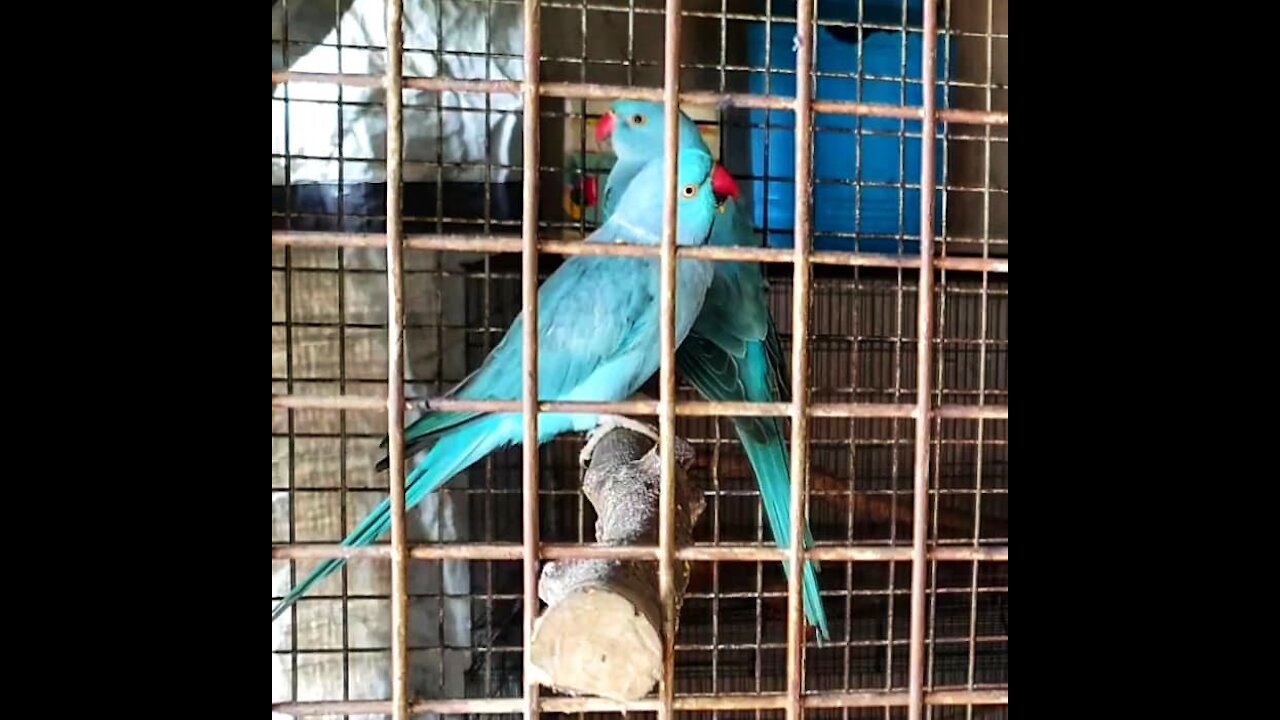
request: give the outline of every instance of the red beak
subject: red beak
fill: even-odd
[[[597,144],[602,145],[613,134],[615,127],[616,117],[612,111],[608,111],[599,119],[595,133]]]
[[[735,179],[732,176],[721,164],[717,163],[713,169],[712,180],[713,191],[718,198],[722,198],[731,197],[736,200],[740,198],[740,191]]]

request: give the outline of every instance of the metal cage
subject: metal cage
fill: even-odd
[[[273,700],[273,712],[297,715],[519,714],[609,712],[787,714],[924,718],[1007,713],[1007,422],[1007,180],[993,179],[993,148],[1007,160],[1007,82],[994,82],[993,47],[1007,48],[1007,2],[924,2],[918,28],[904,17],[898,30],[921,40],[920,86],[959,88],[971,107],[940,107],[931,91],[916,105],[816,98],[815,32],[845,25],[861,37],[878,28],[864,17],[844,25],[818,19],[815,0],[799,0],[794,16],[796,67],[806,69],[792,96],[736,90],[726,77],[741,68],[726,57],[725,28],[734,21],[780,22],[768,1],[762,13],[737,12],[728,0],[685,11],[682,1],[593,3],[523,0],[521,81],[405,76],[404,0],[387,0],[383,74],[273,70],[273,87],[335,86],[341,114],[344,87],[385,89],[385,232],[374,232],[339,210],[336,223],[307,223],[291,206],[299,191],[284,184],[284,212],[273,212],[273,458],[277,442],[290,463],[272,493],[287,502],[288,534],[273,533],[273,564],[346,557],[390,564],[390,699]],[[433,277],[440,305],[447,286],[467,297],[451,323],[436,319],[434,390],[445,378],[443,347],[460,347],[474,364],[517,312],[536,318],[539,281],[550,261],[576,254],[658,256],[662,268],[662,361],[654,401],[590,404],[536,402],[537,322],[524,323],[523,400],[516,402],[431,401],[433,409],[521,412],[525,444],[452,491],[466,497],[481,541],[411,543],[406,532],[404,427],[407,409],[406,296],[418,274]],[[525,648],[539,607],[536,586],[540,561],[564,558],[631,558],[657,561],[665,609],[664,672],[656,697],[633,703],[542,695],[529,678]],[[794,215],[790,248],[676,248],[674,232],[677,106],[793,113]],[[539,231],[588,226],[585,220],[549,221],[547,187],[572,172],[543,164],[544,118],[573,118],[585,129],[589,100],[661,100],[665,108],[666,199],[660,247],[585,244]],[[792,403],[707,403],[682,395],[675,376],[674,284],[677,257],[765,262],[780,332],[790,336]],[[405,216],[405,94],[405,90],[447,91],[490,98],[501,95],[518,99],[522,150],[518,211],[495,212],[487,174],[484,217],[469,223],[449,217],[443,181],[432,187],[427,219]],[[899,234],[897,254],[816,248],[813,214],[815,117],[869,119],[901,121],[894,142],[906,142],[908,121],[918,123],[917,137],[945,140],[920,143],[918,183],[897,182],[919,192],[919,236]],[[657,547],[606,548],[584,542],[589,519],[576,486],[540,475],[564,460],[560,449],[536,444],[537,412],[570,410],[657,416],[662,439],[661,528]],[[485,639],[470,646],[484,671],[468,676],[466,697],[414,699],[410,691],[410,561],[464,561],[484,565],[483,591],[467,594],[468,611],[485,618]],[[808,517],[819,543],[813,550],[766,548],[758,505],[717,418],[749,415],[783,416],[791,421],[792,538]],[[346,530],[351,498],[361,491],[377,497],[392,497],[391,543],[354,550],[298,536],[292,521],[298,502],[332,503]],[[705,470],[715,500],[711,519],[692,547],[675,547],[674,442],[677,421],[714,455]],[[826,648],[805,640],[800,573],[784,578],[777,561],[795,565],[807,557],[843,564],[840,613],[844,637]],[[617,14],[628,23],[627,56],[598,64],[624,84],[588,82],[589,13]],[[384,412],[389,436],[389,488],[349,478]],[[582,14],[578,57],[543,53],[543,9]],[[295,356],[306,333],[335,338],[336,377],[300,377]],[[386,314],[367,322],[350,321],[343,290],[385,274]],[[940,39],[970,41],[985,75],[967,81],[939,75]],[[385,324],[385,379],[353,378],[348,343],[380,334]],[[682,64],[682,26],[691,19],[720,27],[719,58]],[[298,283],[336,281],[337,319],[310,320],[297,310]],[[703,567],[690,586],[684,614],[705,618],[673,632],[671,582],[677,561]],[[296,472],[295,457],[322,446],[341,481],[307,485]],[[345,571],[340,595],[323,597],[342,606],[343,695],[350,676],[348,603],[372,601],[352,592]],[[946,155],[973,151],[979,168],[966,180],[935,178]],[[636,18],[662,23],[662,57],[645,62]],[[472,265],[407,262],[414,252],[438,258],[448,253],[484,254]],[[955,27],[953,6],[967,5],[981,19],[978,30]],[[576,66],[579,81],[543,79],[545,66]],[[962,203],[977,203],[968,227],[946,231]],[[709,73],[715,90],[681,90],[697,72]],[[558,114],[540,108],[545,99],[563,99],[577,111]],[[385,250],[385,261],[353,262],[348,252]],[[633,84],[661,66],[661,88]],[[297,631],[289,648],[297,678]],[[302,257],[329,252],[318,264]]]

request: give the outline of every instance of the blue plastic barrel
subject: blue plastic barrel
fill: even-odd
[[[918,253],[918,239],[899,240],[900,236],[918,238],[920,231],[920,121],[905,121],[905,131],[917,137],[900,138],[903,120],[817,114],[815,120],[813,223],[816,249],[898,254]],[[862,0],[862,19],[858,0],[818,0],[819,19],[898,26],[897,31],[866,28],[859,44],[856,29],[819,26],[815,35],[816,68],[821,73],[840,73],[840,77],[818,77],[814,99],[856,101],[920,107],[924,97],[921,83],[923,34],[918,30],[902,33],[902,0]],[[761,230],[768,229],[767,243],[775,247],[792,247],[794,214],[794,112],[751,110],[750,123],[751,175],[770,179],[749,181],[755,224]],[[747,29],[748,57],[751,66],[773,70],[749,73],[750,92],[795,97],[795,75],[775,71],[795,72],[795,0],[773,0],[771,17],[791,19],[772,22],[766,54],[766,23],[754,22]],[[944,50],[944,37],[937,53],[938,77],[948,77],[956,62]],[[909,0],[907,27],[922,27],[922,0]],[[937,183],[945,182],[942,142],[938,141]],[[937,107],[946,107],[947,89],[938,87]],[[934,228],[941,219],[939,192]],[[854,181],[871,185],[855,189]]]

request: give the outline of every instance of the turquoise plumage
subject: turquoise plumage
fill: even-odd
[[[790,377],[767,300],[767,289],[759,263],[714,262],[714,275],[697,319],[677,353],[677,369],[700,394],[712,401],[789,402]],[[663,105],[638,101],[617,101],[597,126],[597,141],[611,140],[617,160],[607,179],[601,201],[606,224],[622,206],[621,202],[639,172],[663,153]],[[790,460],[781,419],[768,417],[733,418],[734,426],[755,473],[761,498],[778,548],[790,547]],[[722,246],[761,247],[731,177],[722,177],[718,194],[726,196],[711,233],[709,244]],[[818,563],[809,560],[805,565],[803,581],[806,615],[824,640],[830,637],[817,579]],[[691,148],[710,153],[696,125],[681,111],[679,132],[681,153]],[[813,548],[813,537],[805,524],[805,547]]]
[[[659,260],[654,258],[574,256],[565,262],[539,288],[539,398],[543,401],[611,402],[627,400],[659,368]],[[522,442],[523,426],[521,413],[450,413],[429,411],[406,427],[406,451],[409,456],[435,442],[421,463],[410,471],[406,480],[406,508],[412,508],[458,473],[497,449]],[[637,166],[632,183],[619,195],[613,216],[586,241],[660,244],[663,196],[661,159]],[[728,174],[704,151],[693,148],[680,153],[678,168],[678,245],[706,244],[718,207],[714,187]],[[519,316],[480,367],[448,394],[452,398],[472,400],[518,400],[521,396],[523,316]],[[707,261],[681,260],[677,268],[677,341],[687,336],[712,281],[713,269]],[[539,444],[559,435],[590,431],[602,420],[595,414],[542,413],[539,417]],[[369,546],[390,529],[390,498],[386,499],[341,543],[345,547]],[[323,562],[272,609],[273,619],[344,564],[343,558]]]

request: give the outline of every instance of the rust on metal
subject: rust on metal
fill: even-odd
[[[272,395],[272,407],[280,409],[305,410],[384,412],[388,407],[388,401],[385,397],[347,395],[325,396],[299,395]]]
[[[592,100],[630,99],[662,102],[665,96],[663,89],[587,83],[544,83],[536,90],[536,94],[551,97]],[[679,103],[697,106],[731,107],[755,109],[792,110],[796,102],[788,97],[735,93],[686,92],[679,94]],[[523,84],[511,81],[485,81],[419,77],[404,77],[404,88],[437,91],[445,90],[484,94],[521,94]],[[817,113],[911,120],[923,119],[923,108],[847,101],[817,101],[810,104]],[[312,73],[285,71],[272,71],[272,83],[315,83],[354,86],[375,87],[382,81],[379,75]],[[936,113],[938,120],[957,124],[1008,126],[1009,112],[980,111],[948,108]]]
[[[453,543],[447,544],[423,544],[408,546],[408,557],[419,560],[523,560],[523,546],[511,543]],[[657,560],[663,551],[657,546],[609,546],[585,544],[558,543],[541,545],[537,557],[547,560],[593,559],[628,560]],[[676,549],[676,560],[692,562],[776,562],[789,560],[788,551],[764,545],[698,545]],[[334,543],[315,543],[299,545],[278,545],[271,548],[271,559],[313,560],[335,558],[362,558],[385,559],[391,556],[390,545],[378,545],[353,548]],[[811,559],[850,562],[910,561],[912,549],[908,547],[880,546],[821,546],[806,552]],[[1008,562],[1008,545],[979,546],[957,545],[936,547],[927,553],[929,558],[938,561]]]
[[[387,7],[388,62],[385,73],[387,185],[386,208],[386,247],[388,294],[388,394],[386,400],[391,510],[391,666],[392,716],[394,720],[409,720],[409,702],[407,548],[405,493],[406,466],[404,428],[406,410],[404,380],[405,336],[402,205],[403,179],[403,0],[389,0]]]
[[[406,236],[405,246],[408,250],[489,253],[521,252],[524,240],[515,236],[473,235],[422,235]],[[305,231],[272,231],[272,245],[282,247],[335,248],[378,248],[385,246],[385,236],[372,234]],[[786,264],[794,261],[794,251],[785,249],[705,246],[677,248],[677,257],[727,262],[758,262]],[[540,240],[539,251],[547,254],[571,256],[578,255],[632,257],[652,257],[661,255],[661,247],[619,243],[602,244],[574,241]],[[872,267],[916,269],[921,268],[921,258],[917,256],[898,256],[836,251],[817,251],[810,254],[811,264],[851,267]],[[1009,259],[966,257],[938,257],[933,260],[934,268],[961,271],[1008,273]]]
[[[922,83],[924,87],[921,134],[920,254],[922,262],[918,285],[917,368],[917,414],[915,418],[913,505],[908,692],[908,720],[923,720],[925,705],[925,626],[929,490],[930,419],[934,318],[934,273],[924,268],[923,263],[932,258],[934,250],[934,226],[937,107],[935,88],[936,76],[937,16],[935,3],[925,2],[923,12]]]
[[[681,712],[764,710],[786,709],[787,695],[782,693],[741,694],[680,696],[673,699],[673,710]],[[521,698],[499,699],[474,698],[422,700],[413,703],[410,710],[415,714],[433,713],[444,714],[511,714],[520,712],[523,702]],[[659,710],[661,702],[655,699],[624,702],[592,697],[546,697],[539,704],[541,711],[561,713],[600,712],[653,712]],[[805,693],[804,704],[813,708],[902,707],[908,704],[909,694],[902,692],[834,692]],[[271,711],[296,716],[351,714],[386,714],[391,703],[384,701],[335,701],[331,702],[290,702],[273,704]],[[924,703],[932,706],[953,705],[1008,705],[1008,690],[944,690],[926,693]]]
[[[693,417],[725,416],[732,417],[791,417],[794,407],[785,403],[755,403],[687,400],[675,402],[674,409],[677,415]],[[343,395],[272,395],[272,407],[280,409],[342,411],[383,411],[386,400],[375,396]],[[815,403],[803,409],[809,417],[838,418],[915,418],[920,412],[918,405],[886,403]],[[652,416],[658,413],[660,403],[654,401],[637,400],[606,403],[568,402],[542,402],[538,404],[539,412],[592,413]],[[523,412],[523,401],[477,400],[462,400],[426,398],[426,402],[435,410],[466,412]],[[942,405],[930,411],[935,418],[960,419],[1008,420],[1008,405]]]
[[[934,259],[934,267],[941,269],[959,271],[990,272],[1009,274],[1009,259],[956,257],[940,257]]]
[[[675,408],[677,391],[675,361],[677,345],[675,337],[677,274],[677,257],[676,253],[680,78],[681,0],[666,0],[664,35],[664,69],[662,95],[664,114],[664,195],[660,259],[660,352],[658,417],[659,423],[659,473],[658,584],[662,610],[663,668],[659,689],[658,720],[673,720],[676,613],[675,583],[676,505]]]
[[[540,131],[539,97],[541,16],[539,0],[524,0],[523,69],[523,103],[522,258],[523,368],[522,403],[523,420],[522,467],[523,639],[523,713],[526,720],[536,720],[539,712],[539,689],[532,671],[532,656],[529,643],[540,604],[537,592],[539,531],[538,373],[538,226]]]
[[[787,585],[787,667],[786,720],[802,720],[804,697],[805,620],[803,586],[805,557],[804,524],[807,509],[809,368],[811,219],[813,127],[812,72],[813,60],[813,11],[815,0],[801,0],[797,3],[796,94],[794,106],[795,121],[794,214],[791,389],[793,404],[791,418],[790,512],[788,517],[790,542],[786,561],[790,569]]]
[[[954,419],[1008,420],[1008,405],[988,406],[951,405],[937,407],[931,412],[935,418]]]
[[[899,692],[869,691],[871,692],[832,692],[812,694],[806,697],[806,704],[812,708],[880,707],[898,707],[909,706],[910,694]],[[939,691],[927,693],[924,697],[924,705],[1008,705],[1008,691],[1001,691]]]
[[[289,714],[386,714],[404,720],[412,713],[473,714],[522,714],[533,720],[542,712],[649,711],[671,720],[675,711],[785,710],[788,720],[801,720],[805,708],[907,707],[909,720],[922,720],[926,706],[1008,704],[1008,690],[974,687],[972,653],[966,690],[926,689],[926,582],[929,562],[974,562],[969,640],[976,639],[977,562],[1008,563],[1008,545],[979,545],[977,536],[961,545],[930,545],[928,524],[931,424],[940,419],[979,420],[979,447],[985,420],[1008,420],[1008,405],[989,405],[980,391],[976,405],[932,405],[936,272],[982,272],[985,296],[988,273],[1008,274],[1008,259],[989,257],[991,241],[983,240],[983,257],[935,257],[936,132],[940,122],[986,126],[988,147],[985,195],[990,203],[990,126],[1008,126],[1008,112],[991,111],[989,29],[987,110],[938,109],[934,92],[924,92],[921,108],[813,99],[814,0],[804,0],[797,5],[796,97],[680,91],[681,0],[665,0],[665,13],[664,84],[660,89],[597,84],[540,82],[540,2],[524,0],[524,81],[407,77],[403,73],[403,0],[391,0],[387,12],[388,62],[385,74],[272,72],[273,84],[295,82],[385,88],[387,95],[386,234],[272,231],[273,247],[386,249],[388,290],[388,389],[386,397],[273,395],[273,409],[388,412],[392,536],[389,544],[350,549],[335,543],[273,546],[272,559],[364,558],[391,561],[391,700],[273,703],[273,711]],[[542,697],[530,678],[528,649],[525,645],[523,697],[504,699],[449,699],[409,702],[407,564],[410,559],[522,561],[524,638],[529,638],[539,604],[536,589],[539,562],[544,559],[631,559],[657,562],[664,615],[663,679],[655,698],[625,703],[598,698]],[[523,420],[521,543],[408,544],[405,529],[405,355],[404,250],[483,253],[520,252],[522,257],[523,369],[520,401],[427,400],[433,409],[447,411],[521,412]],[[665,119],[663,232],[660,246],[606,245],[538,238],[539,98],[630,99],[663,102]],[[539,254],[658,257],[661,275],[659,400],[610,403],[538,402],[537,277]],[[403,231],[403,90],[520,95],[523,105],[523,216],[520,236],[441,234],[406,236]],[[795,111],[795,243],[793,249],[711,247],[676,248],[677,104]],[[793,263],[792,403],[677,402],[675,368],[676,272],[679,258],[734,262]],[[660,430],[660,529],[656,546],[613,547],[572,543],[542,544],[539,537],[538,412],[586,412],[657,416]],[[759,545],[674,546],[675,418],[681,416],[788,416],[791,421],[791,545],[786,550]],[[786,692],[674,697],[673,583],[675,562],[779,562],[793,568],[786,586],[787,611]],[[920,253],[913,257],[812,250],[813,118],[813,113],[921,121]],[[810,274],[814,265],[918,270],[916,399],[914,403],[809,403]],[[803,567],[806,558],[844,562],[911,562],[908,690],[805,693]],[[801,537],[808,502],[809,418],[913,418],[915,422],[911,546],[826,546],[805,550]],[[925,2],[922,84],[931,89],[937,82],[937,8]]]
[[[431,91],[451,91],[484,94],[519,94],[521,90],[521,83],[514,81],[483,81],[435,77],[402,77],[401,82],[404,89]],[[314,84],[333,84],[360,87],[381,87],[384,82],[384,76],[368,74],[349,74],[283,71],[272,71],[272,84],[288,83],[292,82]]]

